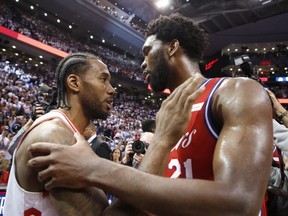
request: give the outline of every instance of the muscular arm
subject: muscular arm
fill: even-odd
[[[93,187],[88,187],[90,188],[80,189],[54,188],[50,192],[50,197],[53,205],[56,209],[59,215],[83,216],[81,215],[88,216],[101,215],[103,211],[107,204],[104,192],[100,190]]]
[[[30,191],[43,191],[44,187],[43,183],[39,182],[37,177],[38,175],[38,170],[33,170],[24,167],[31,155],[25,155],[23,158],[23,154],[28,152],[25,150],[29,144],[34,142],[43,141],[55,142],[60,143],[64,145],[75,143],[75,139],[72,132],[58,120],[51,120],[53,121],[43,123],[30,132],[17,153],[17,163],[22,165],[21,167],[17,167],[18,173],[18,178],[21,185],[26,189]],[[49,192],[49,194],[53,205],[59,214],[60,215],[92,215],[100,215],[104,208],[107,204],[105,194],[101,191],[95,188],[88,188],[77,190],[73,189],[55,188]],[[24,163],[23,159],[27,161]],[[76,156],[74,160],[77,160]]]

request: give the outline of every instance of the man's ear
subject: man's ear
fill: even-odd
[[[67,79],[67,85],[68,89],[70,89],[75,92],[78,92],[79,90],[79,76],[78,76],[74,74],[70,74],[67,78],[66,81]]]
[[[180,45],[178,40],[177,39],[173,39],[169,44],[169,57],[172,57],[176,52],[179,48]]]

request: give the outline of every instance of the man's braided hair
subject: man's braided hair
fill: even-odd
[[[191,19],[183,16],[178,13],[175,13],[168,16],[162,16],[162,15],[158,18],[154,20],[150,21],[145,31],[147,37],[151,35],[156,35],[156,38],[166,43],[170,42],[174,39],[177,39],[179,42],[181,47],[184,51],[190,58],[195,59],[199,61],[203,56],[205,51],[208,46],[208,36],[206,32],[202,29]]]
[[[65,95],[66,91],[66,80],[67,76],[73,73],[78,75],[81,76],[85,73],[86,69],[90,66],[89,59],[99,59],[94,55],[90,53],[84,53],[78,52],[80,53],[74,53],[69,55],[63,59],[61,60],[56,69],[57,91],[57,107],[60,108],[58,107],[65,109],[70,109],[70,107],[67,103]]]

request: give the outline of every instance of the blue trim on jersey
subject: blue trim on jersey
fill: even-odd
[[[209,82],[211,81],[211,79],[207,79],[209,80],[204,81],[197,89],[205,85]]]
[[[275,153],[277,148],[275,144],[274,146],[273,151],[273,153]]]
[[[208,129],[212,136],[216,139],[218,139],[220,131],[217,128],[213,123],[211,114],[210,109],[211,104],[212,102],[212,98],[215,92],[220,85],[226,78],[225,76],[218,81],[217,82],[214,86],[208,97],[207,102],[205,108],[205,117],[204,117],[206,125]]]

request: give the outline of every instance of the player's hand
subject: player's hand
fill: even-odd
[[[189,122],[191,118],[191,111],[193,103],[204,90],[204,87],[198,88],[203,81],[203,77],[197,74],[187,80],[182,84],[176,88],[170,96],[163,102],[159,111],[156,117],[156,127],[155,134],[152,140],[161,140],[167,147],[172,148],[178,141],[185,132],[188,126]]]
[[[76,139],[76,144],[69,146],[59,144],[39,142],[31,145],[28,149],[32,156],[36,154],[38,155],[40,154],[46,156],[38,156],[29,160],[27,165],[33,168],[42,169],[38,174],[39,181],[45,183],[45,188],[49,190],[55,187],[82,188],[89,186],[88,181],[89,173],[93,172],[89,169],[89,165],[92,159],[97,159],[101,160],[92,150],[90,146],[87,142],[84,137],[79,134],[75,133],[74,135]]]

